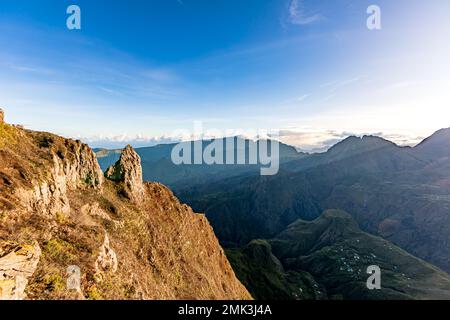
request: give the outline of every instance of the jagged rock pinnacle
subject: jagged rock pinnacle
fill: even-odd
[[[0,108],[0,124],[4,123],[4,112],[2,108]]]
[[[139,200],[143,193],[143,183],[142,174],[141,159],[134,149],[128,144],[125,149],[122,151],[121,156],[114,166],[109,167],[105,174],[106,178],[112,181],[119,182],[123,182],[126,188],[124,191],[126,192],[130,199]]]

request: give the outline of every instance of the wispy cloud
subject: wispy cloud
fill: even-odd
[[[330,93],[331,92],[335,92],[344,87],[346,87],[359,81],[366,77],[364,76],[356,76],[358,77],[346,78],[348,79],[339,80],[331,82],[326,83],[321,85],[320,87],[323,88],[329,88]]]
[[[148,69],[142,72],[143,76],[160,83],[165,83],[177,80],[177,75],[172,71],[164,69]]]
[[[295,102],[302,102],[306,100],[310,95],[308,94],[304,94],[294,99]]]
[[[54,70],[38,67],[25,65],[21,65],[9,64],[6,66],[8,67],[12,70],[19,72],[26,73],[32,73],[42,75],[52,75],[56,73]]]
[[[310,94],[303,94],[292,98],[290,98],[282,102],[282,104],[286,104],[299,103],[303,102],[309,98],[310,96]]]
[[[314,23],[323,19],[324,17],[320,14],[308,12],[305,5],[304,0],[292,0],[289,6],[289,22],[296,25],[308,25]]]
[[[416,82],[408,81],[399,81],[401,82],[396,82],[388,86],[387,86],[386,90],[393,90],[406,89],[411,87],[417,84]]]

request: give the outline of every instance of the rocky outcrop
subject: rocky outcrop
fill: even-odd
[[[87,188],[85,187],[94,188],[101,188],[103,181],[103,173],[99,165],[95,155],[90,147],[78,141],[69,140],[65,143],[67,147],[66,152],[71,152],[69,157],[63,156],[65,154],[57,153],[58,160],[55,156],[55,169],[60,171],[60,175],[65,176],[69,187],[73,189],[78,187]]]
[[[81,207],[81,214],[85,216],[96,217],[98,217],[105,220],[111,221],[111,219],[107,213],[102,209],[100,207],[98,203],[95,203],[91,204],[89,203]]]
[[[206,217],[193,212],[189,207],[180,203],[166,187],[155,183],[143,183],[139,155],[129,146],[123,151],[120,160],[108,172],[105,180],[91,148],[79,142],[45,133],[26,130],[20,127],[2,124],[0,134],[0,237],[15,245],[7,245],[0,253],[0,281],[1,297],[5,299],[134,299],[251,299],[250,295],[237,279]],[[18,244],[35,243],[30,246]]]
[[[95,262],[95,266],[96,278],[98,282],[101,282],[104,274],[109,273],[115,273],[117,270],[117,257],[115,251],[111,247],[109,242],[109,238],[107,233],[105,233],[105,239],[102,244],[96,261]]]
[[[70,210],[68,195],[68,190],[84,189],[89,188],[100,189],[103,182],[103,174],[96,160],[95,155],[89,147],[81,142],[68,140],[65,145],[67,149],[63,151],[59,150],[54,153],[52,157],[52,166],[49,168],[50,178],[45,181],[33,181],[33,189],[19,189],[16,193],[29,210],[37,212],[49,216],[53,216],[59,213],[65,214],[69,214]],[[68,152],[70,152],[70,157],[66,156]]]
[[[109,167],[105,174],[106,178],[112,181],[124,183],[124,191],[125,195],[131,199],[137,201],[141,200],[143,193],[144,189],[143,185],[142,172],[141,160],[139,156],[132,147],[129,145],[122,151],[120,159],[114,164],[116,165]]]
[[[4,123],[4,112],[2,108],[0,108],[0,124]]]
[[[28,279],[32,276],[36,269],[41,255],[41,250],[37,242],[32,245],[20,245],[9,242],[0,243],[0,300],[21,300],[27,297],[24,292],[28,283]]]
[[[100,248],[98,257],[95,263],[95,268],[97,276],[100,276],[104,273],[110,272],[114,274],[117,270],[118,264],[117,257],[115,251],[111,248],[109,238],[106,232],[104,242]]]

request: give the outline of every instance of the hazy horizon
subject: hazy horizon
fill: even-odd
[[[181,139],[176,137],[159,137],[145,138],[141,137],[134,140],[126,140],[124,136],[120,136],[116,137],[90,140],[85,138],[83,142],[87,143],[92,149],[119,150],[124,149],[128,144],[135,148],[142,148],[153,147],[161,145],[165,145],[176,144],[181,142],[202,140],[207,141],[218,139],[225,139],[231,137],[236,137],[249,140],[256,141],[260,139],[278,140],[280,142],[293,147],[299,152],[314,153],[322,153],[339,143],[351,137],[363,138],[365,136],[372,136],[381,138],[394,143],[400,147],[415,147],[431,136],[417,138],[417,142],[402,143],[398,143],[394,141],[396,137],[386,137],[379,133],[377,134],[361,134],[343,133],[341,137],[331,140],[323,141],[322,146],[318,146],[313,148],[303,148],[287,142],[282,138],[286,136],[282,131],[281,135],[276,137],[260,137],[262,138],[241,135],[231,136],[219,136],[215,137],[211,136],[206,136],[201,139],[197,139],[194,137]],[[450,129],[450,128],[442,128],[432,133],[433,134],[442,129]]]

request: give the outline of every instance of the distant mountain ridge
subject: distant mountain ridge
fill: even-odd
[[[260,141],[249,140],[238,137],[233,137],[234,141],[234,157],[237,158],[237,153],[243,151],[246,156],[246,165],[235,164],[233,165],[188,165],[190,164],[177,165],[173,164],[171,157],[172,149],[178,144],[164,144],[151,147],[141,148],[137,148],[136,151],[142,159],[144,180],[159,182],[169,186],[175,190],[184,187],[187,183],[191,186],[213,181],[217,181],[224,178],[254,173],[260,170],[261,164],[253,165],[249,164],[249,156],[250,144],[259,148]],[[119,154],[119,150],[94,149],[101,167],[104,171],[118,160]],[[295,148],[279,142],[280,158],[280,162],[286,162],[306,156],[305,153],[298,152]],[[203,150],[214,141],[220,141],[224,147],[224,163],[227,155],[225,139],[206,140],[202,141],[202,148]],[[183,144],[191,144],[193,153],[194,140],[180,143]],[[241,150],[237,147],[240,145],[239,140],[244,143],[245,149]],[[271,141],[269,139],[269,151]]]
[[[163,165],[165,178],[174,186],[177,195],[199,212],[205,212],[222,244],[228,248],[227,253],[238,276],[256,297],[314,298],[384,298],[366,292],[362,283],[353,282],[352,277],[339,281],[340,269],[321,270],[316,268],[327,261],[333,265],[336,261],[320,254],[320,249],[312,249],[320,245],[322,234],[311,243],[311,252],[285,254],[297,242],[302,243],[302,239],[280,240],[287,231],[306,227],[311,228],[326,221],[346,221],[350,224],[344,228],[334,229],[333,233],[346,232],[340,241],[347,243],[346,237],[352,237],[352,224],[358,228],[354,232],[367,235],[368,246],[350,249],[367,256],[379,250],[382,241],[389,241],[388,247],[397,248],[393,256],[381,258],[380,263],[391,269],[403,260],[429,273],[436,291],[418,278],[420,273],[413,273],[413,287],[418,286],[416,291],[402,287],[410,285],[398,278],[398,272],[392,272],[393,290],[384,297],[404,299],[431,297],[446,298],[445,289],[439,285],[440,277],[446,277],[445,273],[426,265],[424,260],[450,273],[450,147],[450,129],[442,129],[414,147],[402,147],[377,136],[349,137],[333,146],[327,152],[284,157],[279,174],[262,178],[256,170],[235,170],[226,166],[211,174],[211,168],[189,168],[189,179]],[[320,217],[329,210],[339,210],[348,212],[348,219],[341,215],[338,220]],[[158,168],[152,177],[159,179]],[[356,285],[360,289],[352,292],[350,288]],[[303,289],[303,295],[298,292],[298,286]],[[293,264],[293,261],[302,261],[300,265]],[[297,260],[305,255],[311,258]],[[148,166],[146,170],[151,171],[153,166]],[[435,278],[434,272],[441,274]],[[270,282],[260,282],[264,278]]]
[[[414,148],[400,147],[384,139],[373,137],[358,138],[351,137],[331,148],[328,152],[306,156],[282,164],[280,173],[273,177],[262,177],[255,175],[240,176],[213,183],[178,190],[177,194],[199,211],[207,213],[222,243],[229,245],[233,243],[242,245],[255,238],[269,238],[297,219],[314,220],[325,209],[341,209],[350,213],[365,231],[382,236],[414,254],[449,271],[450,267],[450,197],[450,163],[446,146],[449,129],[443,129]],[[252,228],[246,227],[251,222]]]
[[[294,147],[280,142],[280,157],[284,169],[291,171],[300,171],[323,164],[334,162],[362,154],[384,150],[394,150],[411,151],[406,153],[410,159],[404,159],[406,163],[413,161],[425,161],[437,156],[449,156],[450,153],[439,147],[447,145],[450,151],[450,128],[439,130],[431,136],[425,139],[415,147],[400,147],[394,143],[381,137],[370,135],[365,135],[361,137],[350,136],[330,147],[326,152],[314,153],[307,153],[299,151]],[[190,179],[190,185],[205,182],[205,178],[217,180],[256,171],[259,166],[245,165],[226,166],[222,165],[173,165],[171,158],[171,151],[178,143],[172,143],[146,147],[136,148],[136,152],[143,158],[144,174],[144,180],[164,183],[175,189]],[[101,168],[105,170],[116,162],[120,155],[121,149],[114,149],[94,148]],[[238,137],[234,137],[235,141],[240,139],[245,141],[246,154],[248,155],[249,143],[255,142]],[[214,141],[224,139],[202,140],[203,149]],[[193,141],[183,142],[193,144]]]

